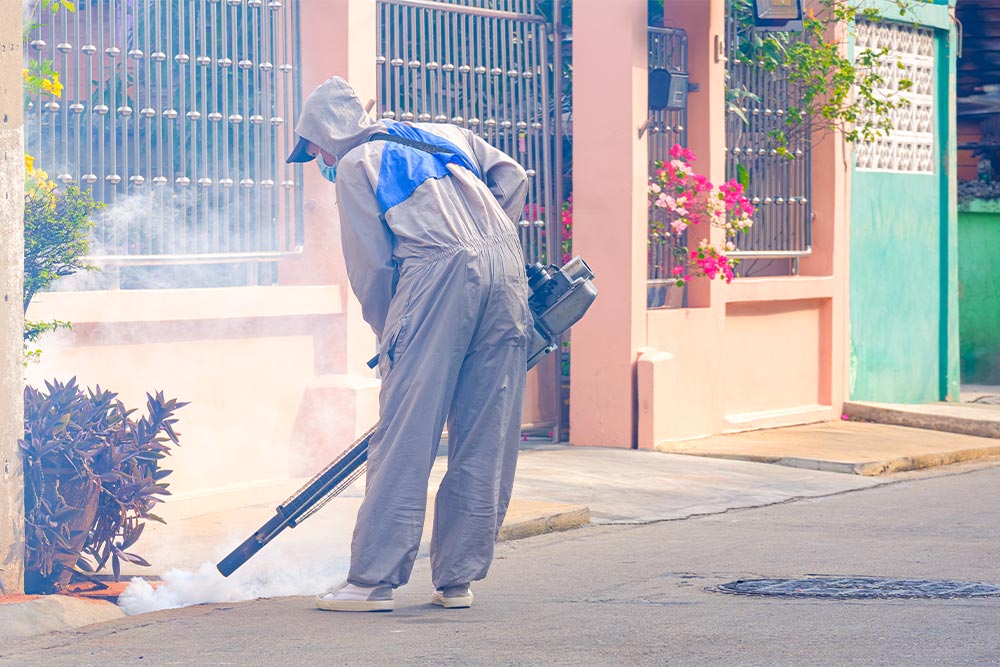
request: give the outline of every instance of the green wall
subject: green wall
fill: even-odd
[[[850,237],[850,353],[849,395],[852,400],[905,403],[919,403],[958,398],[959,380],[958,259],[955,156],[955,32],[949,28],[948,5],[923,7],[922,26],[949,29],[937,31],[935,85],[935,174],[905,174],[854,170],[852,183]]]
[[[850,361],[851,399],[907,403],[933,401],[939,398],[941,315],[941,201],[937,176],[856,171],[852,183],[850,297],[851,356]]]
[[[974,201],[960,210],[958,219],[959,241],[959,291],[961,344],[960,349],[962,381],[975,384],[1000,384],[1000,202],[986,202]]]

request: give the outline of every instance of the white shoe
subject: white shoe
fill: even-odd
[[[474,596],[469,585],[465,584],[436,590],[432,595],[431,602],[435,605],[441,606],[445,608],[468,608],[472,606]]]
[[[394,611],[393,590],[391,586],[371,587],[356,586],[345,581],[333,590],[315,597],[316,608],[331,611],[368,612]]]

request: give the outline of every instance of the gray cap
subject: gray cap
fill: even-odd
[[[311,161],[315,159],[315,155],[308,152],[308,149],[310,142],[304,138],[299,137],[297,142],[294,148],[287,158],[285,163],[303,163]]]

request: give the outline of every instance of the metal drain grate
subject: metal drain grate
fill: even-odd
[[[939,599],[1000,597],[1000,586],[986,583],[940,580],[898,579],[874,577],[808,577],[795,579],[760,579],[738,580],[719,585],[714,590],[724,593],[757,596],[832,599]]]

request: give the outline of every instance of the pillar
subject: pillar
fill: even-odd
[[[0,297],[0,447],[0,593],[23,593],[24,544],[23,479],[18,441],[23,435],[23,186],[24,168],[21,22],[16,20],[0,21]],[[22,4],[13,0],[0,0],[0,16],[21,16]]]
[[[281,263],[278,282],[287,285],[336,285],[340,289],[343,311],[335,326],[316,334],[316,376],[307,388],[300,407],[292,439],[292,460],[309,464],[293,468],[293,474],[312,474],[308,466],[326,462],[348,446],[355,437],[373,424],[378,418],[377,396],[379,384],[365,363],[377,350],[374,334],[362,318],[360,305],[349,286],[341,242],[334,186],[323,179],[313,163],[303,167],[304,209],[304,243],[302,256]],[[300,0],[300,26],[299,37],[301,85],[303,100],[321,83],[336,74],[349,81],[363,102],[376,99],[377,0]]]
[[[585,317],[573,329],[571,341],[571,370],[572,396],[570,408],[571,439],[574,444],[633,447],[636,439],[635,366],[638,350],[646,343],[647,211],[646,201],[647,139],[637,133],[648,117],[647,85],[647,0],[619,0],[612,4],[604,0],[578,0],[574,5],[574,231],[574,249],[593,267],[600,296]]]

